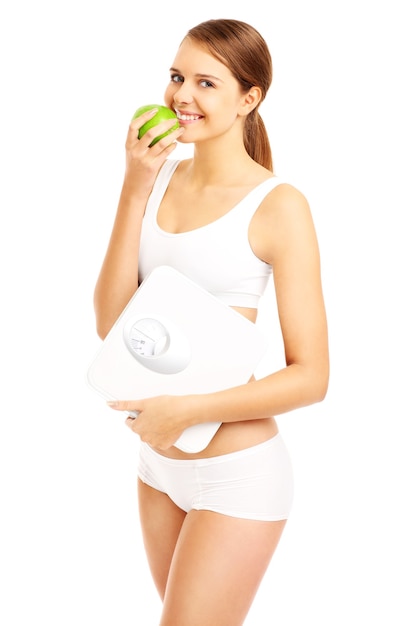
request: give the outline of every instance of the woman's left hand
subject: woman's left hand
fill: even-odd
[[[187,396],[159,396],[142,400],[114,401],[107,402],[108,406],[116,410],[122,411],[137,412],[137,417],[128,416],[124,423],[145,442],[156,449],[165,450],[173,446],[182,433],[192,423],[187,423],[187,417],[189,413],[190,403]]]

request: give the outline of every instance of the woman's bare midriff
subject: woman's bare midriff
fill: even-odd
[[[214,457],[248,448],[263,442],[271,438],[278,433],[278,427],[274,417],[257,419],[247,421],[223,423],[207,447],[199,453],[186,453],[173,446],[167,450],[163,451],[157,450],[158,453],[170,458],[179,459],[193,459]],[[236,311],[240,313],[254,323],[256,321],[257,309],[241,308],[234,307]]]

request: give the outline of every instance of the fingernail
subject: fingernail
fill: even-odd
[[[107,405],[112,408],[114,408],[118,406],[118,401],[107,401]]]

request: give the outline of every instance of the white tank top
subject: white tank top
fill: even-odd
[[[180,161],[174,160],[167,160],[160,170],[149,198],[143,220],[139,256],[139,284],[150,271],[159,265],[168,265],[178,270],[230,306],[257,308],[259,299],[264,293],[272,268],[253,253],[248,238],[248,228],[255,211],[268,193],[279,184],[278,178],[274,176],[261,183],[246,195],[243,199],[224,215],[205,226],[189,231],[177,234],[166,232],[159,227],[157,221],[158,209],[173,174]]]

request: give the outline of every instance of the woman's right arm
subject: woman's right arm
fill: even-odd
[[[155,115],[156,109],[146,113],[131,122],[126,141],[126,169],[115,219],[108,246],[94,292],[94,304],[97,333],[103,340],[138,287],[138,258],[142,221],[148,198],[160,168],[176,146],[175,139],[182,133],[181,129],[175,130],[151,147],[149,146],[153,139],[166,131],[176,122],[172,120],[165,121],[147,131],[139,141],[138,136],[138,129]]]

